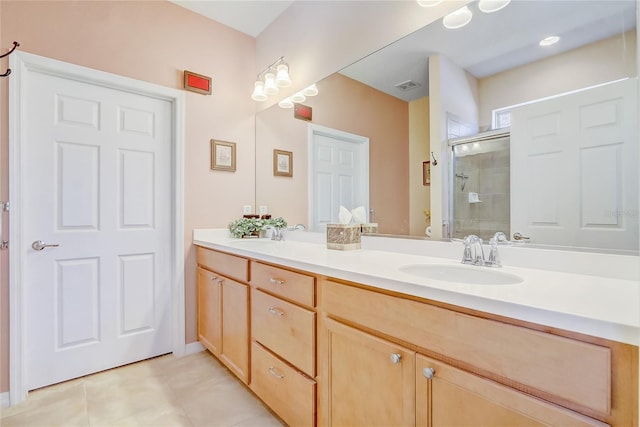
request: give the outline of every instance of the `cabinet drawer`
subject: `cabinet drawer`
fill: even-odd
[[[611,352],[609,348],[562,337],[496,321],[475,317],[423,303],[382,294],[326,280],[322,282],[320,307],[334,317],[345,319],[450,358],[499,376],[511,383],[525,385],[530,392],[560,403],[568,402],[608,415],[611,409]],[[380,307],[385,307],[382,317]]]
[[[314,426],[315,418],[316,382],[292,368],[273,355],[254,341],[252,345],[251,389],[277,414],[290,426]]]
[[[252,262],[251,279],[251,284],[256,287],[260,288],[289,300],[311,307],[315,307],[315,278],[310,276],[257,262]]]
[[[201,267],[212,270],[231,278],[246,282],[248,279],[248,271],[249,261],[244,258],[216,251],[200,247],[197,247],[197,262]]]
[[[252,333],[254,339],[310,376],[315,377],[315,313],[255,289],[252,289]]]

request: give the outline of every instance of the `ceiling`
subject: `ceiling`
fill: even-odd
[[[264,0],[260,1],[248,0],[168,0],[171,2],[249,35],[255,38],[292,4],[294,0]]]
[[[483,77],[575,48],[635,28],[635,0],[513,0],[507,7],[495,13],[488,14],[479,12],[476,1],[469,6],[474,15],[469,25],[457,30],[447,30],[439,21],[429,25],[345,68],[341,73],[391,95],[409,101],[428,95],[428,56],[435,54],[443,54],[479,79]],[[296,0],[168,0],[174,3],[249,35],[256,37]],[[550,35],[560,35],[561,41],[552,47],[542,48],[537,43],[543,38]],[[408,81],[418,84],[412,89],[403,92],[395,86]]]

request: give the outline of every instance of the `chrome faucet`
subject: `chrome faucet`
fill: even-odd
[[[496,232],[493,237],[489,240],[490,247],[490,251],[487,259],[485,260],[483,248],[483,240],[475,235],[467,235],[462,241],[464,248],[462,263],[466,264],[491,267],[500,267],[502,266],[498,252],[498,244],[510,244],[506,237],[505,233],[501,232]]]
[[[287,227],[287,230],[293,231],[296,230],[305,230],[305,226],[302,224],[295,224],[295,225]]]
[[[272,230],[271,236],[271,240],[279,241],[283,241],[284,239],[284,229],[278,228],[271,225],[268,225],[264,227],[264,231],[271,230]]]
[[[464,250],[462,262],[463,264],[480,265],[484,265],[483,243],[482,239],[475,235],[468,235],[463,239],[463,243],[465,247]]]

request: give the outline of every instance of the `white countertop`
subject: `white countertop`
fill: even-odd
[[[504,266],[498,271],[518,275],[524,280],[520,283],[511,285],[473,285],[426,279],[402,272],[399,268],[404,265],[415,264],[448,264],[460,266],[459,260],[430,256],[370,249],[345,251],[329,250],[324,243],[299,241],[291,239],[281,242],[258,242],[254,244],[250,241],[232,238],[226,229],[194,230],[193,243],[197,245],[341,279],[357,282],[379,288],[548,326],[586,334],[635,345],[640,342],[640,284],[635,280],[517,267]],[[486,267],[467,266],[473,269]]]

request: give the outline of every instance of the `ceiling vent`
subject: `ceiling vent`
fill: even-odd
[[[396,84],[395,87],[405,92],[417,88],[421,86],[420,83],[411,80],[407,80],[407,81],[400,83]]]

